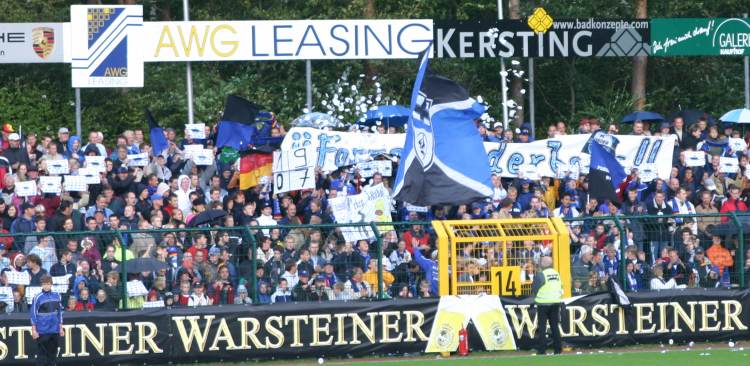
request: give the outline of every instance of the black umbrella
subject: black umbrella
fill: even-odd
[[[188,223],[188,227],[196,227],[204,224],[211,223],[217,220],[224,218],[227,214],[224,210],[208,210],[201,213],[196,216]]]
[[[132,259],[125,262],[125,267],[128,273],[155,272],[160,270],[169,268],[169,264],[158,260],[153,258],[135,258],[137,259]]]

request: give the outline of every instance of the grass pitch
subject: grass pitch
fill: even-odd
[[[382,366],[467,366],[471,365],[494,366],[604,366],[623,366],[665,364],[669,365],[697,363],[703,366],[719,365],[723,366],[740,365],[750,365],[750,349],[743,349],[739,345],[732,349],[726,348],[717,349],[705,346],[686,351],[687,346],[678,346],[640,351],[633,349],[575,351],[554,356],[548,355],[544,356],[506,352],[502,353],[477,353],[468,357],[452,356],[448,358],[433,356],[350,359],[325,359],[322,365],[347,366],[351,365]],[[204,364],[204,366],[238,366],[243,365],[276,366],[287,365],[296,366],[319,365],[315,359],[293,361],[253,362]]]

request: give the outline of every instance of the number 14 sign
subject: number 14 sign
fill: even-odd
[[[520,296],[521,294],[520,276],[521,270],[521,266],[492,266],[491,271],[492,284],[491,289],[492,295],[511,296]]]

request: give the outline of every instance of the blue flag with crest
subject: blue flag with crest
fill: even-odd
[[[462,86],[453,81],[442,76],[431,73],[428,67],[430,47],[420,54],[418,71],[411,99],[409,120],[406,139],[394,186],[394,196],[398,200],[419,206],[446,204],[465,204],[484,199],[492,194],[490,169],[487,156],[475,122],[485,111],[485,106],[475,101]]]

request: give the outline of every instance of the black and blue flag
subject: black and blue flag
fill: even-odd
[[[475,101],[462,86],[447,78],[431,73],[428,66],[430,48],[420,54],[419,68],[412,95],[406,140],[395,182],[394,195],[395,199],[419,206],[425,206],[443,204],[464,204],[487,198],[492,194],[490,169],[487,156],[475,122],[485,111],[486,107]]]
[[[616,192],[620,183],[627,177],[623,166],[616,157],[615,152],[616,147],[619,141],[615,136],[602,133],[593,135],[588,144],[588,148],[590,155],[590,168],[588,176],[589,184],[589,193],[592,198],[602,199],[617,203],[619,202]]]
[[[152,152],[153,156],[159,156],[162,152],[168,148],[168,141],[164,134],[164,130],[160,126],[153,116],[150,110],[146,109],[145,112],[147,121],[149,126],[149,130],[150,140],[152,147]]]
[[[219,148],[226,146],[232,147],[238,150],[243,150],[253,144],[257,130],[255,123],[256,117],[260,111],[260,107],[253,103],[243,98],[230,94],[227,98],[223,115],[219,124],[216,145]]]

